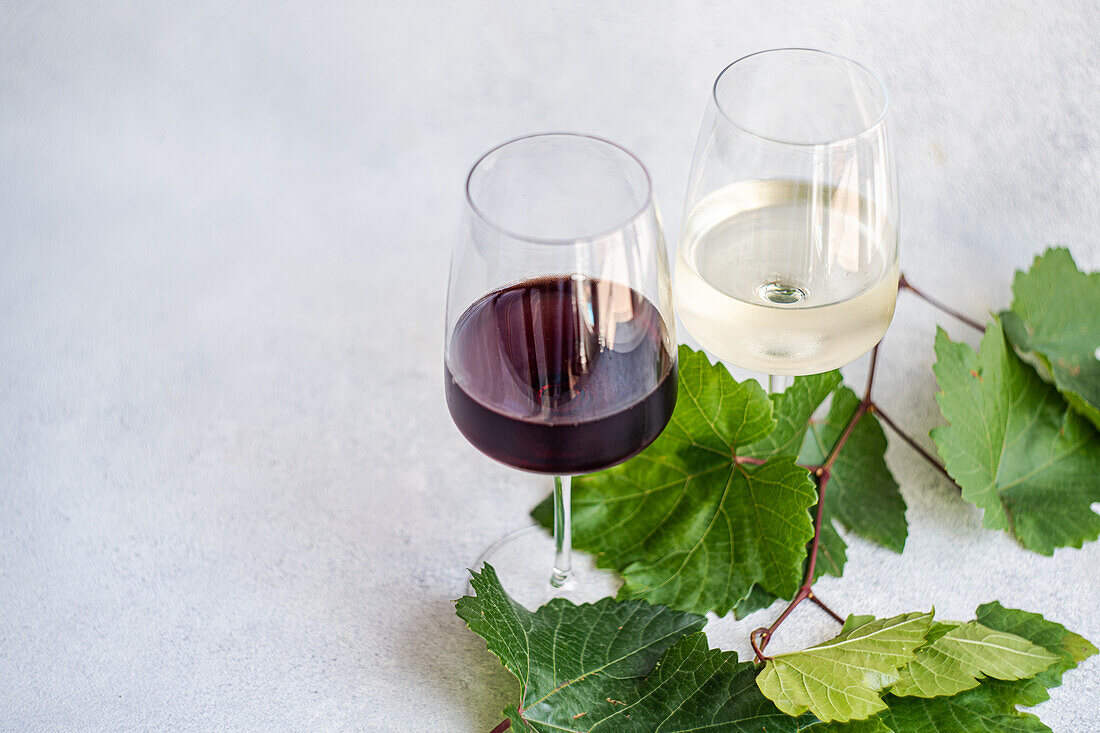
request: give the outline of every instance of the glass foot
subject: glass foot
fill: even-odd
[[[474,570],[480,571],[486,562],[493,566],[506,592],[515,600],[530,610],[534,610],[554,598],[565,598],[575,603],[590,603],[617,592],[620,581],[613,573],[596,568],[591,557],[584,553],[574,552],[572,556],[572,567],[567,577],[561,577],[553,567],[555,554],[554,539],[540,526],[532,524],[507,534],[488,547],[472,566]],[[471,585],[467,582],[466,594],[474,594]]]

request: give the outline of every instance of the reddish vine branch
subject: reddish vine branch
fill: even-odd
[[[931,455],[931,453],[918,444],[913,438],[904,431],[885,413],[876,405],[872,405],[873,410],[879,419],[883,421],[886,425],[915,451],[949,480],[954,484],[954,480],[943,465]]]
[[[979,331],[984,333],[984,326],[968,317],[951,308],[939,301],[932,298],[912,285],[902,273],[899,282],[899,290],[907,290],[935,307],[945,313],[955,318],[961,322]]]
[[[765,464],[767,460],[748,456],[734,455],[734,463],[741,465],[748,465],[759,466]],[[812,473],[816,473],[821,466],[815,465],[808,465],[799,463],[797,465]]]
[[[786,608],[770,626],[756,629],[750,635],[750,643],[758,661],[762,663],[771,658],[764,654],[764,649],[777,630],[799,604],[808,599],[812,601],[839,623],[845,620],[822,602],[812,591],[823,521],[824,498],[832,467],[861,418],[869,412],[875,413],[896,434],[949,480],[956,484],[943,465],[921,446],[874,403],[871,396],[877,366],[878,344],[872,351],[867,383],[862,400],[823,464],[815,469],[809,467],[818,484],[818,500],[814,526],[814,534],[810,545],[803,584]],[[899,290],[907,290],[940,310],[979,331],[984,332],[984,328],[981,324],[923,293],[901,275],[899,282]]]
[[[872,408],[871,395],[877,365],[878,345],[872,351],[868,379],[863,398],[845,427],[840,437],[821,466],[813,472],[818,485],[818,497],[814,528],[803,584],[786,608],[771,626],[758,628],[750,634],[750,643],[758,660],[762,663],[770,659],[762,652],[778,628],[794,610],[799,605],[806,599],[810,599],[839,623],[843,623],[844,619],[827,606],[812,590],[823,522],[824,500],[832,468],[859,421]]]

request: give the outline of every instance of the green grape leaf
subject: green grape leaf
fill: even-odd
[[[823,517],[821,535],[819,541],[819,549],[814,576],[815,581],[822,576],[827,574],[836,577],[841,577],[847,558],[846,554],[847,546],[833,524],[833,517],[829,514],[827,497],[825,513]],[[828,488],[832,488],[830,480]]]
[[[862,416],[836,460],[827,486],[818,559],[815,568],[815,579],[827,574],[841,577],[846,559],[846,544],[833,525],[838,522],[850,531],[896,552],[902,552],[907,536],[906,506],[898,485],[885,462],[886,437],[875,415],[868,413]],[[802,465],[818,465],[823,463],[859,406],[861,400],[849,387],[839,386],[839,378],[800,387],[802,378],[798,378],[786,392],[772,396],[779,425],[803,422],[803,429],[796,435],[802,439],[799,461]],[[739,618],[772,602],[776,597],[755,587],[752,593],[733,610]],[[829,412],[823,422],[807,422],[815,409],[831,391],[833,396]],[[757,450],[766,441],[757,441],[746,452],[763,458],[768,453]],[[793,391],[808,395],[792,402],[778,400]]]
[[[775,455],[799,456],[812,418],[817,410],[842,382],[839,370],[819,374],[795,377],[788,388],[782,392],[768,395],[772,403],[776,426],[766,437],[751,443],[741,451],[742,455],[765,459]]]
[[[1057,546],[1080,547],[1100,534],[1100,518],[1089,506],[1100,499],[1100,436],[1094,426],[1068,407],[1060,394],[1043,380],[1009,348],[998,320],[994,318],[985,333],[978,353],[966,344],[952,342],[941,329],[937,331],[935,372],[941,391],[936,397],[948,425],[935,428],[931,433],[949,474],[961,488],[963,497],[984,510],[983,524],[989,528],[1010,530],[1026,548],[1049,556]]]
[[[1016,710],[1018,706],[1032,706],[1049,698],[1048,689],[1059,685],[1063,674],[1098,651],[1091,643],[1054,622],[1048,621],[1038,614],[1005,608],[996,602],[978,607],[975,622],[993,631],[1013,634],[1049,652],[1055,659],[1054,663],[1030,678],[1012,681],[985,678],[975,687],[954,695],[929,698],[921,697],[899,697],[889,693],[883,697],[889,708],[866,721],[812,725],[808,730],[813,733],[1049,733],[1050,729],[1034,715]],[[927,638],[936,637],[930,646],[962,624],[934,624]],[[885,727],[868,729],[861,726],[875,720]]]
[[[1063,248],[1052,248],[1035,259],[1029,272],[1017,272],[1013,285],[1014,298],[1011,309],[1000,314],[1007,336],[1046,381],[1052,382],[1074,408],[1100,430],[1100,272],[1085,274],[1078,269],[1069,251]]]
[[[976,622],[969,622],[950,629],[918,651],[913,661],[901,670],[900,679],[889,689],[893,695],[926,697],[949,696],[977,686],[981,677],[987,676],[1005,680],[1016,680],[1031,677],[1060,659],[1057,655],[1021,637],[1002,631],[993,630]]]
[[[584,731],[616,733],[683,732],[709,729],[743,733],[757,732],[796,733],[813,723],[812,717],[790,718],[762,696],[756,686],[754,664],[739,662],[735,653],[709,649],[705,635],[698,632],[706,621],[698,615],[675,611],[638,600],[618,601],[609,598],[579,606],[558,598],[533,612],[514,602],[503,589],[492,567],[487,564],[481,573],[473,573],[472,581],[476,594],[457,601],[457,612],[520,682],[520,702],[505,709],[515,731]]]
[[[851,532],[899,553],[903,550],[907,536],[906,507],[897,483],[885,462],[886,438],[878,421],[870,412],[861,417],[833,466],[825,497],[825,517],[837,521]],[[830,412],[824,422],[812,424],[800,454],[800,462],[809,465],[823,463],[861,403],[859,398],[850,388],[842,387],[834,394]]]
[[[808,733],[895,733],[879,716],[865,719],[842,722],[826,722],[813,725],[807,729]]]
[[[766,460],[771,455],[797,455],[806,438],[813,414],[841,383],[841,374],[836,370],[820,374],[796,377],[784,392],[769,395],[777,425],[769,435],[744,448],[742,455]],[[835,531],[829,531],[822,536],[815,578],[827,573],[838,577],[842,575],[846,557],[846,545]],[[748,595],[736,604],[733,610],[734,617],[740,619],[757,610],[768,607],[779,597],[754,584]],[[803,465],[813,463],[802,460]]]
[[[754,584],[746,597],[739,601],[732,611],[736,619],[742,619],[754,612],[769,607],[777,600],[776,596],[765,591],[758,585]]]
[[[679,353],[680,378],[677,402],[670,424],[651,446],[624,464],[596,474],[576,478],[573,483],[573,538],[575,547],[595,554],[598,566],[620,572],[624,581],[619,598],[637,598],[695,612],[727,613],[758,584],[763,591],[783,597],[793,596],[800,584],[806,544],[814,535],[809,510],[816,502],[816,487],[808,472],[797,465],[794,456],[772,457],[759,466],[737,461],[741,448],[767,438],[776,428],[772,402],[755,381],[736,382],[722,365],[711,365],[704,354],[681,345]],[[533,511],[535,518],[549,526],[553,511],[549,499]]]
[[[932,624],[932,612],[904,614],[881,620],[863,618],[849,619],[838,636],[829,641],[802,651],[776,656],[769,660],[756,680],[760,690],[782,710],[791,715],[800,715],[808,711],[823,721],[844,721],[867,718],[887,707],[878,692],[898,680],[898,668],[912,661],[916,649],[922,645]]]
[[[739,662],[735,653],[711,649],[703,633],[704,617],[638,601],[607,599],[579,606],[558,598],[533,612],[514,602],[503,589],[493,568],[488,565],[471,579],[476,595],[457,600],[457,613],[520,682],[519,700],[504,709],[515,730],[533,732],[681,733],[708,730],[748,733],[1031,733],[1050,730],[1034,716],[1015,709],[1047,700],[1048,689],[1060,685],[1063,674],[1098,651],[1090,642],[1039,615],[1006,608],[995,602],[979,607],[975,623],[933,623],[930,613],[910,613],[879,621],[870,616],[850,616],[836,639],[808,650],[774,657],[758,676],[754,664]],[[950,696],[910,697],[874,693],[898,682],[915,658],[933,649],[950,650],[952,656],[983,667],[1003,665],[1011,674],[1025,675],[1016,652],[1044,650],[1046,669],[1018,681],[986,677],[972,688]],[[1007,657],[987,654],[992,639],[1009,650]],[[872,718],[856,720],[855,713],[874,707]],[[974,639],[981,649],[947,644]]]
[[[1050,729],[1034,715],[1017,711],[1012,705],[1007,705],[983,684],[976,688],[965,691],[953,696],[929,698],[885,696],[889,708],[879,717],[892,733],[1050,733]],[[850,733],[844,728],[839,728],[829,733]]]
[[[916,651],[918,653],[955,628],[963,624],[956,622],[935,621],[927,634],[925,638],[925,644]]]
[[[1063,674],[1074,668],[1081,662],[1097,653],[1097,648],[1085,638],[1066,629],[1061,625],[1043,618],[1040,614],[1005,608],[996,601],[982,605],[977,609],[976,620],[989,628],[1014,634],[1050,651],[1058,656],[1058,661],[1032,678],[1014,682],[987,680],[983,684],[999,692],[1006,701],[1014,705],[1034,706],[1049,698],[1048,689],[1060,686]]]

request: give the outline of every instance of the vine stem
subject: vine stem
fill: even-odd
[[[511,723],[511,719],[505,719],[494,728],[490,733],[502,733],[510,728]]]
[[[762,663],[771,658],[764,654],[764,649],[777,630],[799,604],[808,598],[840,624],[845,620],[832,610],[814,594],[812,589],[823,524],[824,500],[833,465],[861,419],[866,413],[874,413],[894,432],[941,473],[954,483],[946,468],[904,431],[872,401],[872,390],[876,373],[878,350],[877,344],[872,351],[867,383],[862,400],[845,427],[840,437],[822,464],[816,467],[807,466],[817,481],[818,491],[818,500],[814,525],[814,533],[809,550],[805,576],[802,585],[786,608],[770,626],[756,629],[750,635],[750,643],[758,661]],[[899,289],[907,290],[936,308],[984,334],[985,329],[981,324],[926,294],[911,284],[903,274],[899,277]],[[756,463],[756,460],[742,459],[743,463]]]
[[[898,285],[899,290],[907,290],[925,301],[941,311],[955,318],[961,322],[979,331],[984,333],[985,329],[981,324],[953,309],[941,302],[932,298],[912,285],[907,279],[904,274],[901,274]]]
[[[903,430],[885,413],[876,405],[872,405],[872,411],[896,434],[913,449],[950,481],[958,487],[954,480],[947,471],[945,467],[931,455],[931,453],[918,444],[915,440]]]
[[[734,455],[734,463],[741,465],[752,465],[757,466],[765,464],[767,459],[763,459],[747,456]],[[821,467],[818,465],[796,464],[799,466],[812,473],[814,473]]]
[[[877,366],[878,344],[872,351],[867,383],[862,400],[845,427],[840,437],[822,464],[812,471],[818,486],[818,498],[814,526],[814,533],[809,551],[806,571],[802,585],[787,607],[770,626],[756,629],[750,635],[750,643],[758,661],[765,662],[771,658],[764,654],[764,649],[778,628],[803,601],[809,599],[839,623],[843,624],[844,619],[825,604],[812,590],[823,524],[824,500],[833,465],[862,417],[872,409],[871,395]]]

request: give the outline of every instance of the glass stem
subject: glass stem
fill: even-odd
[[[550,582],[554,588],[564,588],[571,579],[571,476],[554,476],[554,532],[556,555]]]
[[[768,393],[779,393],[784,391],[790,384],[791,378],[783,375],[768,375]]]

